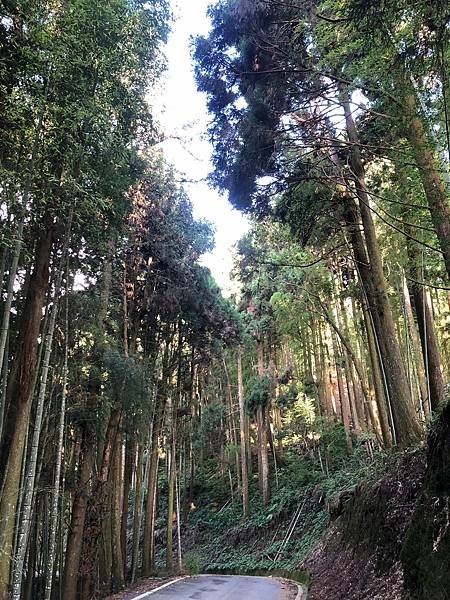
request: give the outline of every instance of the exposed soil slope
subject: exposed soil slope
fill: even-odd
[[[334,511],[336,517],[319,542],[302,563],[301,568],[308,570],[312,578],[309,600],[398,600],[450,600],[450,405],[446,405],[429,437],[427,453],[419,451],[407,454],[374,485],[361,485],[351,494],[344,495]]]
[[[450,600],[450,405],[446,405],[437,425],[429,437],[427,463],[427,468],[421,493],[408,530],[401,556],[404,567],[406,586],[409,592],[408,598],[415,600]]]
[[[377,484],[359,486],[353,493],[347,493],[336,503],[330,507],[330,516],[333,520],[319,543],[309,554],[299,567],[309,571],[311,578],[308,600],[324,600],[330,598],[334,600],[396,600],[403,597],[404,577],[401,553],[406,533],[410,525],[416,502],[421,490],[425,466],[424,453],[418,452],[404,456]]]

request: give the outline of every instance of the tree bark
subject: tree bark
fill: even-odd
[[[135,460],[136,450],[136,442],[128,435],[125,441],[125,458],[123,482],[123,497],[121,531],[121,535],[123,571],[125,579],[127,579],[127,547],[129,506],[129,498],[132,481],[133,469],[133,464]]]
[[[345,345],[346,351],[345,355],[346,365],[346,377],[348,384],[351,389],[353,394],[352,413],[356,433],[360,435],[362,427],[366,424],[364,405],[366,407],[372,421],[370,396],[365,383],[364,370],[358,357],[356,352],[350,347],[351,353]],[[350,331],[346,306],[342,294],[338,294],[340,299],[336,310],[338,327],[341,328],[346,340],[350,340]],[[357,387],[354,375],[353,367],[355,363],[355,359],[359,363],[357,371],[360,383],[360,388]],[[374,424],[373,432],[378,433]]]
[[[168,454],[170,457],[170,462],[168,480],[167,518],[166,527],[166,569],[168,573],[173,573],[173,526],[174,504],[175,483],[176,475],[176,410],[177,404],[176,402],[172,409],[172,428],[170,444],[170,448]]]
[[[142,575],[147,576],[151,575],[154,569],[155,553],[154,538],[156,515],[156,509],[159,454],[159,440],[162,430],[164,410],[164,405],[162,399],[160,399],[161,404],[158,408],[158,412],[155,416],[152,433],[152,437],[149,456],[146,459],[150,461],[147,492],[147,501],[146,505],[142,563]]]
[[[417,101],[414,91],[410,91],[404,98],[405,116],[405,132],[414,154],[415,160],[419,170],[433,224],[440,244],[444,259],[448,278],[450,279],[450,207],[448,191],[439,171],[436,157],[422,121],[418,114]]]
[[[404,275],[402,278],[402,292],[405,311],[405,315],[407,323],[407,328],[411,342],[413,357],[417,375],[418,385],[422,409],[425,415],[429,414],[430,411],[430,407],[428,395],[428,389],[421,347],[418,337],[416,325],[414,318],[410,294],[406,278]]]
[[[243,514],[245,520],[249,515],[249,493],[248,480],[247,457],[247,448],[246,429],[245,425],[246,421],[244,406],[244,391],[243,380],[242,357],[242,348],[238,347],[237,355],[238,392],[240,424],[240,448],[242,492]]]
[[[114,448],[114,452],[112,468],[112,481],[111,508],[112,512],[111,516],[112,534],[112,591],[115,593],[123,589],[125,584],[124,571],[124,561],[122,541],[122,493],[123,483],[122,454],[123,450],[122,437],[119,433],[116,437]]]
[[[258,444],[260,456],[260,471],[259,475],[260,479],[260,487],[264,506],[268,505],[270,499],[269,478],[269,466],[267,444],[266,426],[267,412],[268,407],[259,405],[257,408]],[[257,344],[258,362],[258,375],[263,378],[264,375],[264,350],[262,340],[258,340]]]
[[[142,509],[143,487],[143,450],[144,444],[142,442],[138,444],[136,459],[135,480],[135,488],[134,492],[135,500],[134,504],[133,521],[132,555],[131,574],[131,583],[134,583],[138,571],[140,536],[142,520]]]
[[[432,411],[436,411],[439,407],[444,395],[445,386],[441,370],[441,364],[439,347],[436,334],[433,315],[430,309],[426,288],[417,282],[423,279],[423,271],[419,263],[420,259],[417,250],[411,241],[408,241],[409,271],[412,280],[410,284],[418,326],[427,379],[429,388],[430,406]]]
[[[50,534],[45,581],[45,593],[44,600],[50,600],[51,597],[56,558],[56,537],[58,525],[58,514],[60,494],[61,470],[64,445],[64,432],[68,377],[69,319],[68,284],[66,279],[66,289],[64,327],[64,360],[62,382],[61,402],[58,426],[58,440],[56,454],[56,462],[54,482],[52,493],[50,524]],[[63,520],[61,517],[61,530],[63,527]],[[66,277],[70,275],[67,271]]]
[[[80,474],[78,486],[73,503],[71,519],[67,542],[65,564],[64,578],[62,590],[62,597],[66,600],[76,600],[77,596],[77,587],[79,567],[83,540],[83,535],[88,497],[88,491],[91,477],[93,458],[93,451],[90,437],[86,429],[83,433],[82,446],[80,454]]]
[[[109,489],[108,482],[109,474],[112,464],[115,445],[122,414],[121,407],[115,406],[111,411],[105,436],[101,465],[93,486],[92,491],[87,503],[85,516],[81,555],[80,560],[81,585],[80,600],[88,600],[92,591],[92,575],[95,569],[98,547],[98,542],[101,534],[104,515],[108,509]]]
[[[7,400],[7,387],[8,373],[9,351],[9,333],[6,340],[6,345],[3,360],[3,364],[1,368],[1,375],[0,398],[0,449],[2,444],[4,424],[6,408]],[[1,485],[1,477],[0,479],[0,487]]]
[[[385,448],[390,448],[393,443],[390,420],[387,403],[385,396],[385,387],[381,371],[380,362],[380,358],[376,343],[371,317],[365,302],[363,302],[362,309],[367,337],[367,343],[370,362],[373,386],[378,413],[380,427]]]
[[[349,206],[352,244],[358,269],[373,320],[392,409],[396,442],[401,447],[405,447],[421,438],[423,432],[417,417],[411,396],[399,344],[396,336],[395,325],[388,297],[380,250],[369,204],[369,197],[365,181],[365,172],[358,147],[359,141],[351,110],[347,91],[343,95],[343,103],[348,137],[351,144],[350,159],[352,171],[352,179],[359,202],[359,214],[361,214],[367,252],[359,229],[356,208]],[[348,198],[349,203],[353,203],[352,199]]]
[[[6,473],[0,505],[0,545],[2,552],[0,563],[0,600],[6,600],[8,596],[9,578],[12,558],[14,525],[18,502],[21,467],[25,438],[28,427],[36,362],[36,354],[43,307],[47,291],[49,278],[49,268],[53,236],[53,229],[50,225],[45,231],[41,232],[37,248],[33,271],[24,307],[20,334],[21,344],[15,358],[18,365],[18,387],[15,407],[17,411],[15,425],[10,447]]]
[[[156,513],[156,498],[158,475],[159,451],[159,441],[162,431],[166,401],[169,357],[169,349],[170,345],[169,340],[166,341],[163,357],[161,378],[156,393],[154,413],[149,456],[146,457],[149,462],[148,477],[147,498],[143,546],[142,565],[142,576],[149,576],[154,570],[155,553],[154,540]]]
[[[14,295],[14,287],[23,240],[24,218],[22,217],[18,225],[16,233],[16,239],[13,253],[9,270],[7,289],[5,302],[3,308],[2,320],[0,330],[0,370],[4,363],[5,353],[10,321],[12,303]]]
[[[341,363],[342,359],[339,352],[335,332],[332,333],[333,349],[338,389],[340,401],[341,415],[341,420],[345,430],[346,439],[349,450],[352,450],[351,429],[351,415],[349,399],[344,386],[343,377],[343,371]]]

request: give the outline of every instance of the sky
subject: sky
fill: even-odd
[[[157,112],[157,117],[167,138],[161,145],[167,160],[190,182],[183,184],[193,204],[195,218],[204,218],[212,223],[215,229],[216,248],[202,258],[202,263],[209,267],[213,275],[225,294],[231,293],[235,289],[229,277],[233,258],[233,246],[248,228],[248,222],[242,214],[232,208],[225,196],[209,188],[205,180],[212,168],[210,163],[212,150],[206,138],[206,133],[209,117],[207,112],[205,95],[196,90],[190,47],[190,36],[208,33],[209,23],[206,13],[210,0],[172,0],[172,6],[175,18],[166,50],[168,65],[162,88],[152,102]]]

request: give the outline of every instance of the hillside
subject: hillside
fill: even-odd
[[[312,461],[307,461],[300,467],[282,468],[279,474],[279,487],[266,511],[257,510],[245,523],[239,519],[240,512],[228,503],[224,506],[207,496],[199,499],[199,504],[189,518],[189,523],[183,534],[183,543],[196,567],[207,572],[242,573],[279,573],[307,584],[309,600],[332,598],[346,600],[389,600],[422,599],[443,600],[449,596],[447,545],[449,541],[447,510],[450,488],[448,483],[450,411],[447,407],[430,436],[428,448],[420,448],[395,455],[353,456],[328,476],[322,476]]]

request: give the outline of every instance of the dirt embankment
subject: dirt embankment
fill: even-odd
[[[450,404],[443,411],[428,440],[428,449],[405,454],[387,474],[375,484],[360,485],[354,492],[343,495],[330,509],[331,523],[321,540],[302,562],[300,568],[309,571],[311,582],[308,600],[450,600]]]
[[[428,442],[427,467],[421,492],[403,545],[401,557],[405,576],[405,583],[409,593],[408,600],[450,600],[450,403],[444,409],[436,426],[430,435]]]
[[[332,522],[320,542],[299,566],[308,571],[311,577],[311,582],[308,600],[396,600],[402,598],[403,580],[403,570],[400,558],[403,543],[421,487],[425,468],[424,454],[420,452],[403,457],[391,471],[375,484],[359,486],[354,492],[346,494],[330,507],[330,515]]]

